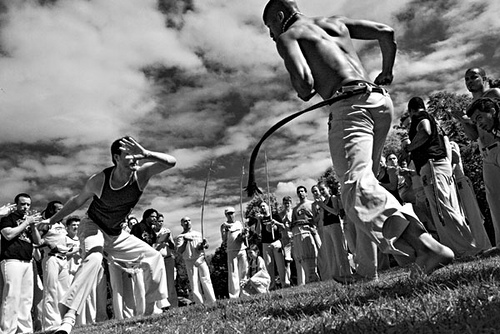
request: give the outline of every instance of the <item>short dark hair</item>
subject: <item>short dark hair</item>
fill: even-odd
[[[56,212],[56,204],[58,204],[62,205],[62,202],[58,200],[54,200],[50,202],[49,202],[46,207],[42,212],[42,214],[46,219],[52,217]]]
[[[288,196],[284,196],[282,200],[282,202],[283,202],[287,201],[292,202],[292,197],[287,195]]]
[[[304,189],[304,190],[307,194],[307,188],[305,186],[301,185],[299,185],[296,189],[297,194],[300,189]]]
[[[151,214],[156,213],[158,216],[158,212],[157,210],[153,208],[150,208],[144,211],[142,219],[144,220],[145,219],[151,216]]]
[[[466,113],[468,117],[472,117],[472,116],[476,110],[480,112],[488,113],[491,108],[494,108],[496,112],[499,112],[500,108],[499,103],[500,100],[487,97],[481,97],[473,102],[467,109]]]
[[[486,77],[486,73],[484,69],[480,67],[474,67],[467,69],[465,73],[466,75],[468,72],[477,71],[480,76],[482,77]]]
[[[408,103],[408,110],[418,110],[422,109],[426,110],[424,101],[423,100],[421,97],[412,97]]]
[[[121,140],[126,139],[130,139],[133,137],[129,136],[124,136],[114,141],[111,146],[111,155],[113,164],[116,165],[115,158],[114,160],[114,155],[116,154],[120,155],[122,151],[121,148],[122,147]]]
[[[259,248],[257,244],[251,244],[248,248],[248,250],[251,250],[257,253],[257,256],[260,252]]]
[[[31,196],[29,194],[25,193],[21,193],[17,195],[16,195],[14,200],[16,205],[17,204],[18,204],[20,196],[21,197],[23,197],[31,199]]]
[[[66,220],[66,226],[68,226],[72,223],[77,221],[81,221],[80,217],[77,215],[71,215],[73,216],[69,216]]]

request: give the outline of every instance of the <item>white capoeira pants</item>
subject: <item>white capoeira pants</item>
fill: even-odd
[[[123,231],[119,236],[110,236],[103,232],[91,219],[85,218],[80,223],[78,235],[82,245],[84,259],[68,291],[63,298],[61,303],[79,314],[83,309],[86,299],[95,285],[97,280],[103,256],[103,251],[117,261],[126,262],[134,261],[141,257],[140,264],[143,270],[146,294],[145,292],[145,298],[148,304],[146,307],[146,315],[151,314],[154,309],[154,305],[156,301],[166,301],[168,297],[165,268],[161,254],[150,246],[134,236]]]
[[[32,333],[33,331],[31,312],[33,301],[33,265],[31,261],[7,260],[0,261],[1,272],[4,284],[1,304],[0,327],[0,332],[3,334],[28,333]]]

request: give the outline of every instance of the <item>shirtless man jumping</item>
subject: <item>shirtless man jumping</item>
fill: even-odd
[[[366,86],[365,93],[354,94],[347,98],[332,104],[329,119],[329,142],[334,168],[342,186],[341,197],[347,216],[375,241],[383,252],[395,254],[403,262],[413,261],[427,274],[452,261],[454,257],[453,251],[438,242],[426,231],[416,216],[402,212],[402,205],[386,190],[380,186],[375,176],[384,144],[393,116],[393,104],[386,90],[377,85],[389,85],[393,79],[392,71],[396,53],[396,46],[393,29],[384,24],[363,20],[355,20],[339,16],[310,18],[303,15],[294,0],[270,0],[264,10],[263,19],[290,75],[292,84],[301,99],[307,101],[317,93],[324,99],[329,99],[336,94]],[[382,54],[382,70],[373,83],[368,80],[368,76],[353,46],[351,39],[378,40]]]

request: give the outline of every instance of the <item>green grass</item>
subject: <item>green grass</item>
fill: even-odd
[[[159,333],[350,333],[500,333],[500,256],[486,259],[471,259],[458,261],[426,277],[414,281],[410,280],[407,268],[395,268],[381,273],[378,281],[348,285],[341,285],[332,281],[309,284],[304,287],[294,287],[247,299],[218,301],[214,306],[191,306],[171,310],[162,315],[118,321],[110,321],[96,325],[74,329],[74,334],[109,333],[153,334]]]

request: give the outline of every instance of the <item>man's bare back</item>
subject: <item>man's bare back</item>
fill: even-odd
[[[285,64],[296,62],[300,55],[290,52],[299,47],[301,52],[314,79],[314,90],[324,99],[328,99],[347,82],[358,80],[368,80],[366,73],[355,51],[350,38],[349,31],[341,18],[336,17],[326,18],[310,18],[304,17],[295,22],[290,28],[278,38],[277,43],[278,50],[285,60]],[[296,79],[291,71],[292,82],[299,87],[301,79],[300,74]]]

